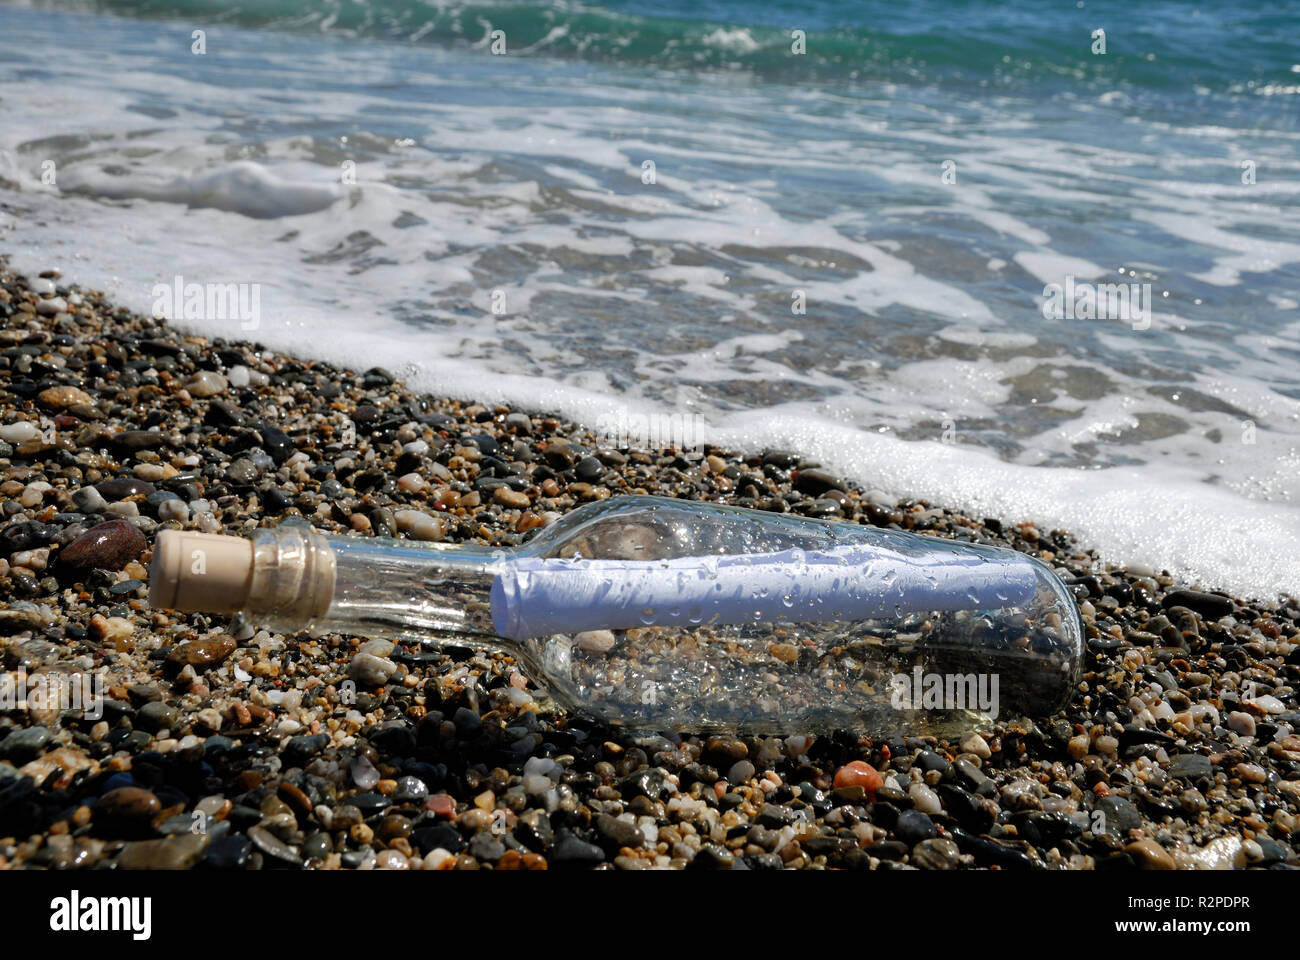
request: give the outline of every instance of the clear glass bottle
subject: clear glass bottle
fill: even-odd
[[[577,508],[516,549],[321,535],[299,525],[260,530],[250,539],[168,531],[159,533],[151,575],[151,602],[160,608],[233,613],[284,632],[304,630],[433,643],[444,641],[508,652],[559,706],[614,726],[680,731],[816,732],[839,728],[870,733],[951,732],[1009,715],[1048,716],[1063,706],[1080,679],[1083,653],[1083,629],[1072,595],[1044,563],[1011,550],[859,525],[649,496],[624,496]]]

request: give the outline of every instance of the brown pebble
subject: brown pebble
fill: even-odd
[[[151,791],[138,787],[125,786],[111,790],[101,796],[95,803],[95,815],[118,819],[133,820],[150,820],[162,810],[161,802]]]
[[[394,814],[383,817],[379,823],[375,835],[381,842],[388,843],[399,838],[403,839],[408,838],[412,830],[412,822],[406,817]]]
[[[769,649],[769,654],[776,659],[788,664],[793,663],[798,659],[798,650],[793,644],[785,643],[778,643],[772,645]]]
[[[302,816],[309,815],[313,809],[310,799],[301,789],[291,782],[285,781],[278,786],[277,793],[278,797],[291,807],[297,815]]]
[[[169,662],[181,665],[190,665],[198,669],[205,669],[219,664],[233,653],[237,645],[233,638],[226,635],[210,637],[186,642],[173,647],[167,658]]]
[[[80,569],[98,568],[117,571],[141,555],[147,546],[147,540],[136,526],[125,520],[117,519],[96,525],[64,547],[58,555],[59,561],[64,566]]]
[[[37,396],[38,403],[48,408],[59,410],[78,405],[93,405],[94,401],[92,397],[79,388],[64,385],[51,387],[41,391]]]
[[[548,870],[547,860],[542,855],[535,853],[521,853],[517,850],[511,849],[504,853],[497,865],[497,870]]]
[[[257,788],[261,784],[263,777],[262,773],[252,770],[246,770],[239,773],[238,782],[241,792],[246,792]]]
[[[506,507],[518,509],[528,508],[530,502],[526,494],[512,490],[507,487],[498,487],[493,493],[493,501]]]
[[[155,486],[151,483],[134,477],[118,477],[95,484],[95,488],[106,501],[113,502],[123,500],[137,496],[147,496],[155,492]]]
[[[1154,840],[1148,839],[1141,839],[1128,844],[1124,849],[1132,856],[1139,869],[1150,870],[1173,870],[1176,866],[1175,862],[1170,854]]]
[[[545,520],[531,511],[527,511],[521,515],[515,527],[516,532],[522,533],[545,525]]]

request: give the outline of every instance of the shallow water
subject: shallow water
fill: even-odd
[[[213,17],[205,3],[101,3],[112,14],[0,5],[0,246],[22,270],[55,266],[141,310],[154,309],[158,283],[257,284],[257,318],[178,315],[177,323],[214,336],[245,337],[361,367],[381,363],[427,390],[563,412],[613,432],[638,429],[637,415],[656,410],[686,440],[794,448],[871,487],[995,516],[1072,529],[1111,559],[1162,566],[1212,586],[1261,595],[1294,591],[1300,542],[1300,190],[1293,16],[1144,7],[1141,16],[1114,2],[1063,12],[958,6],[924,21],[901,20],[881,4],[819,5],[606,5],[436,5],[408,2],[326,5],[332,20],[284,3]],[[1150,318],[1045,318],[1045,286],[1078,282],[1150,284]],[[807,55],[790,55],[790,29],[806,29]],[[1107,54],[1088,52],[1094,27],[1107,26]],[[509,52],[494,57],[485,38],[500,28]],[[192,30],[206,30],[206,54],[191,53]]]

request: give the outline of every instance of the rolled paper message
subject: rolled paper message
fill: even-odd
[[[761,621],[826,622],[900,617],[912,613],[1007,608],[1028,603],[1036,587],[1036,570],[1027,558],[992,559],[941,553],[928,557],[909,557],[874,545],[850,545],[823,551],[789,550],[764,554],[689,557],[654,561],[522,557],[505,562],[494,579],[490,597],[494,629],[499,635],[517,640],[587,630],[663,626],[736,625]]]

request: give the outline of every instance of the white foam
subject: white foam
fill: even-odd
[[[184,204],[192,208],[210,208],[257,218],[276,218],[300,215],[324,210],[342,197],[342,189],[336,184],[305,184],[274,174],[256,163],[241,162],[211,170],[202,170],[166,179],[158,179],[135,176],[112,176],[84,165],[73,165],[61,175],[62,190],[107,199],[141,199]]]
[[[797,447],[866,486],[899,496],[923,498],[973,515],[1035,521],[1041,530],[1064,529],[1101,548],[1101,554],[1110,561],[1144,563],[1202,586],[1272,599],[1273,592],[1296,591],[1296,557],[1300,555],[1300,509],[1246,501],[1228,492],[1209,487],[1193,474],[1169,470],[1157,484],[1146,470],[1121,468],[1099,471],[1049,469],[1004,463],[977,449],[938,442],[908,442],[798,415],[783,416],[766,411],[730,417],[714,435],[719,440],[742,448]]]
[[[1045,284],[1064,284],[1066,276],[1072,276],[1078,279],[1090,279],[1102,276],[1106,271],[1094,263],[1083,259],[1044,251],[1024,251],[1014,255],[1013,260],[1029,273]]]

